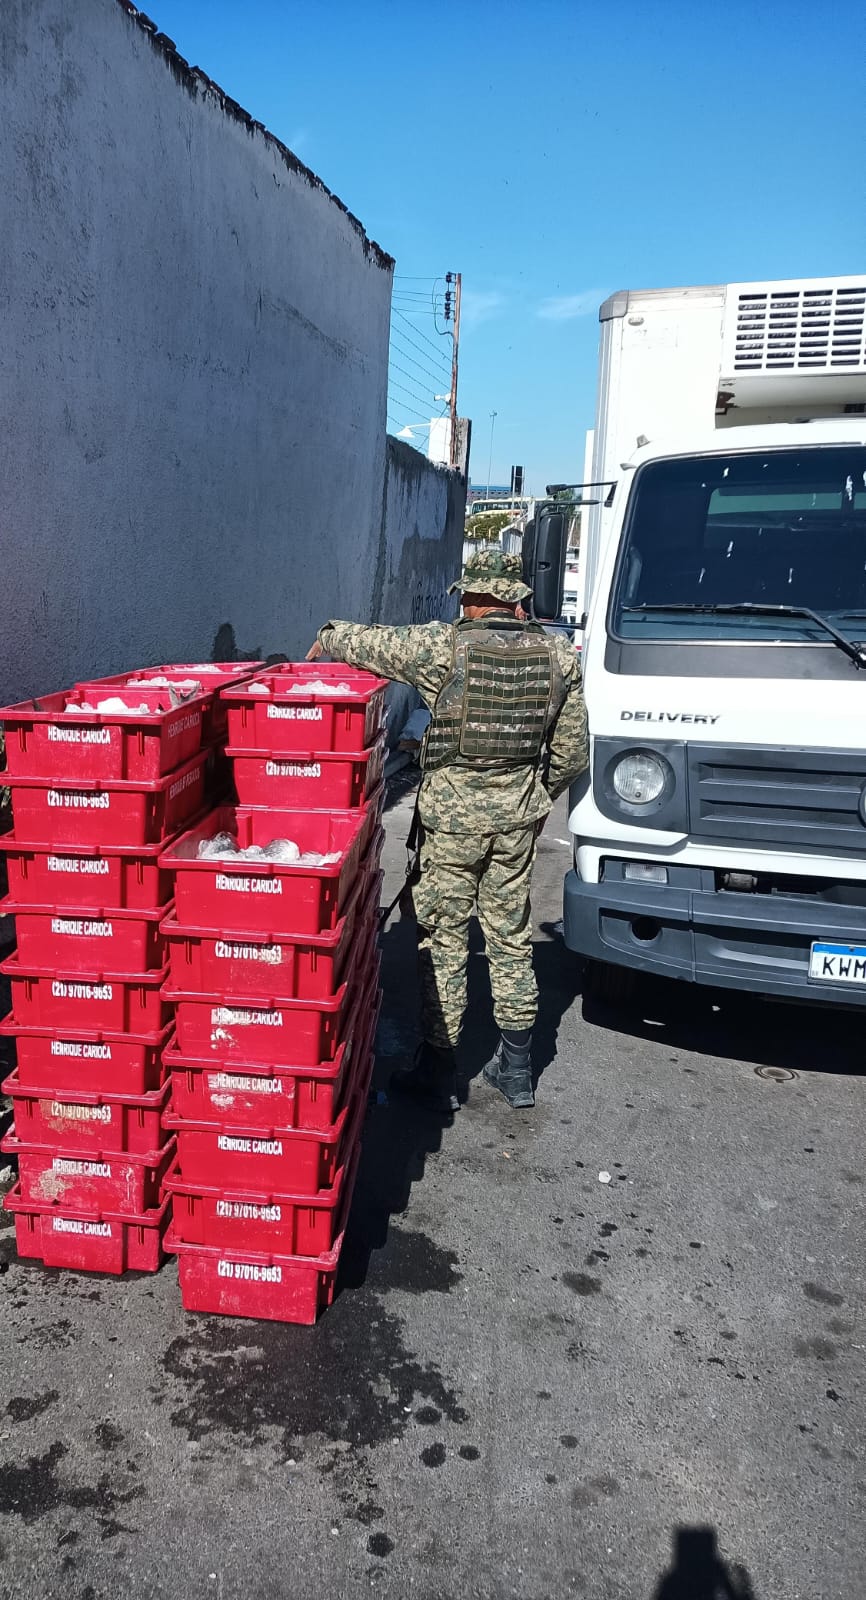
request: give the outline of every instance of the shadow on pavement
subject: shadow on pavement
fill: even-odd
[[[383,1009],[377,1034],[373,1087],[380,1099],[372,1107],[365,1126],[358,1179],[345,1240],[337,1289],[358,1288],[366,1281],[371,1255],[385,1246],[391,1217],[405,1212],[413,1184],[423,1178],[428,1157],[440,1151],[448,1120],[404,1098],[387,1096],[387,1082],[394,1068],[410,1064],[417,1039],[416,922],[394,916],[381,938]]]
[[[673,980],[639,976],[633,998],[623,1005],[610,1005],[585,995],[582,1014],[588,1023],[628,1035],[711,1056],[801,1072],[810,1071],[859,1076],[864,1072],[862,1047],[858,1042],[863,1023],[853,1012],[773,1001],[732,991],[705,989]]]
[[[377,1057],[372,1086],[385,1100],[373,1106],[365,1126],[359,1176],[347,1230],[337,1289],[358,1288],[366,1281],[373,1253],[382,1250],[387,1241],[391,1218],[406,1211],[413,1185],[424,1178],[426,1163],[440,1151],[452,1122],[401,1097],[387,1096],[387,1082],[394,1067],[409,1064],[418,1038],[418,996],[416,972],[416,922],[394,915],[381,939],[384,1006],[377,1037]],[[560,1022],[578,992],[579,965],[555,936],[534,941],[534,963],[539,985],[539,1014],[533,1052],[536,1082],[554,1059]],[[470,930],[467,1009],[459,1050],[460,1090],[463,1101],[492,1053],[499,1035],[493,1017],[489,973],[480,929],[474,918]]]
[[[681,1527],[675,1530],[673,1538],[674,1550],[672,1567],[662,1576],[651,1600],[758,1600],[746,1569],[739,1565],[731,1566],[722,1559],[718,1551],[715,1531],[710,1527]]]

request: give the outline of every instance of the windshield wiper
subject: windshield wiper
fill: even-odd
[[[827,633],[858,669],[866,665],[866,649],[854,643],[834,627],[825,617],[808,607],[743,601],[731,603],[700,603],[680,602],[622,606],[623,612],[687,612],[705,614],[744,614],[773,615],[808,618]]]

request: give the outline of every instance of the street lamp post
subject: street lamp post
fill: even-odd
[[[490,445],[488,468],[487,487],[485,499],[489,499],[492,468],[493,441],[495,422],[497,413],[494,409],[490,414],[491,418]]]

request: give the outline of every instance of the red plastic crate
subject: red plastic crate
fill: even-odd
[[[182,705],[172,707],[168,689],[144,689],[131,691],[137,705],[146,705],[149,712],[74,712],[82,702],[95,704],[87,690],[78,688],[0,709],[0,718],[6,729],[7,769],[11,777],[32,777],[72,784],[79,780],[153,782],[192,759],[201,748],[204,696],[192,697]]]
[[[371,975],[332,1061],[305,1067],[241,1062],[219,1063],[183,1056],[172,1039],[165,1052],[164,1062],[172,1080],[172,1113],[186,1121],[205,1123],[230,1122],[234,1127],[259,1126],[266,1115],[283,1127],[327,1132],[334,1125],[345,1097],[369,1064],[379,1006],[378,995]]]
[[[315,1324],[321,1311],[332,1305],[343,1238],[342,1232],[332,1250],[321,1257],[290,1257],[234,1251],[219,1247],[181,1243],[171,1227],[165,1237],[165,1249],[178,1255],[178,1274],[183,1308],[188,1311],[309,1325]]]
[[[58,906],[21,905],[10,896],[0,902],[0,915],[9,914],[15,916],[18,958],[25,968],[31,963],[38,967],[56,966],[57,971],[81,973],[108,968],[113,971],[143,971],[161,968],[165,962],[165,938],[160,927],[166,907],[148,911],[99,908],[76,909]]]
[[[295,662],[270,671],[261,672],[243,686],[224,690],[221,698],[228,708],[228,743],[236,750],[267,750],[273,753],[308,754],[312,751],[361,753],[377,738],[383,728],[386,680],[357,669]],[[348,685],[353,693],[340,695],[315,693],[304,686],[317,681]]]
[[[299,1065],[313,1065],[334,1057],[343,1028],[351,987],[345,981],[332,998],[312,1000],[293,1000],[262,993],[239,996],[215,992],[202,994],[178,990],[166,985],[163,991],[164,1000],[174,1007],[178,1044],[182,1053],[200,1059],[252,1059],[265,1064],[280,1064],[288,1059]]]
[[[121,693],[132,680],[156,677],[164,677],[175,683],[198,679],[201,683],[206,702],[203,715],[202,744],[209,744],[225,737],[226,723],[226,708],[220,701],[221,690],[229,685],[241,683],[264,667],[262,662],[238,662],[234,663],[198,663],[174,664],[146,668],[76,685],[87,690],[116,688]]]
[[[10,896],[21,903],[95,909],[106,904],[129,910],[157,910],[171,901],[172,874],[158,863],[159,854],[167,847],[163,841],[135,848],[93,845],[74,847],[58,847],[46,842],[22,844],[13,830],[0,837],[0,850],[6,854]]]
[[[15,1136],[26,1143],[52,1146],[59,1151],[79,1152],[108,1148],[121,1153],[147,1154],[162,1144],[161,1119],[167,1107],[170,1090],[170,1083],[141,1096],[90,1094],[77,1089],[71,1097],[67,1092],[58,1098],[58,1092],[45,1084],[36,1089],[22,1086],[17,1073],[12,1073],[2,1085],[2,1091],[13,1099]]]
[[[225,753],[233,760],[235,784],[240,805],[245,807],[294,808],[305,810],[345,810],[359,807],[372,795],[383,781],[385,758],[384,739],[380,737],[370,748],[362,752],[342,754],[318,750],[301,756],[276,756],[266,749],[238,749],[229,745]]]
[[[384,805],[385,785],[383,781],[371,796],[360,806],[346,812],[326,808],[319,813],[308,808],[300,810],[278,807],[244,806],[239,805],[234,808],[238,828],[249,826],[254,830],[262,831],[262,825],[272,837],[293,837],[292,830],[299,817],[320,815],[324,817],[345,816],[361,822],[358,846],[361,858],[369,857],[371,847],[380,830]],[[384,843],[384,831],[380,837]]]
[[[374,880],[359,876],[344,913],[333,932],[292,939],[255,929],[227,935],[207,928],[180,926],[172,910],[161,925],[168,947],[171,987],[185,992],[209,992],[227,990],[236,995],[260,994],[263,984],[277,983],[284,994],[297,999],[324,998],[336,994],[354,952],[357,934],[365,931],[379,902],[383,873],[377,871]]]
[[[164,1259],[164,1239],[171,1217],[171,1201],[168,1197],[158,1206],[139,1215],[120,1214],[110,1210],[101,1211],[81,1210],[64,1205],[27,1201],[22,1197],[20,1184],[16,1184],[5,1197],[4,1206],[15,1215],[16,1245],[19,1257],[41,1259],[46,1266],[119,1275],[128,1270],[156,1272]]]
[[[24,1028],[43,1027],[73,1031],[91,1030],[138,1035],[160,1032],[170,1019],[170,1007],[159,991],[167,976],[167,968],[152,972],[111,974],[102,972],[86,977],[58,973],[56,969],[22,965],[16,953],[0,967],[0,971],[11,981],[14,1020]]]
[[[218,808],[164,851],[160,862],[173,872],[177,920],[182,926],[205,927],[225,932],[242,931],[254,925],[262,933],[316,934],[334,929],[346,905],[361,864],[361,840],[367,820],[364,814],[292,813],[289,825],[283,813],[275,814],[259,808],[238,809],[228,806]],[[224,831],[233,835],[241,848],[268,844],[275,838],[291,836],[302,850],[325,854],[340,851],[339,861],[323,867],[283,865],[267,861],[243,862],[198,860],[198,845]],[[279,831],[291,825],[291,834]]]
[[[322,1130],[283,1128],[261,1120],[260,1125],[233,1125],[221,1119],[213,1122],[186,1121],[170,1109],[163,1118],[164,1126],[176,1133],[179,1168],[184,1182],[256,1192],[313,1193],[332,1184],[342,1157],[345,1135],[352,1124],[352,1105],[346,1104],[330,1129]]]
[[[249,1192],[188,1183],[177,1170],[168,1175],[165,1188],[173,1197],[173,1236],[179,1243],[204,1245],[232,1251],[274,1252],[282,1255],[317,1256],[332,1249],[353,1189],[359,1161],[361,1129],[366,1108],[366,1095],[358,1096],[354,1104],[354,1124],[346,1140],[344,1157],[332,1183],[313,1195],[277,1192]]]
[[[161,1204],[161,1189],[165,1176],[176,1160],[176,1141],[171,1138],[160,1148],[142,1155],[105,1150],[76,1153],[57,1150],[54,1146],[26,1143],[10,1133],[0,1144],[0,1151],[17,1158],[22,1200],[87,1210],[109,1209],[124,1214],[137,1216]]]
[[[163,1054],[173,1031],[171,1025],[159,1032],[137,1036],[101,1031],[60,1032],[50,1028],[24,1028],[9,1016],[0,1026],[0,1036],[15,1038],[18,1080],[25,1090],[44,1085],[59,1094],[67,1093],[143,1095],[160,1087],[164,1078]]]
[[[121,846],[133,849],[166,839],[202,810],[207,752],[202,752],[180,769],[151,782],[74,780],[52,783],[42,778],[9,776],[17,844],[39,849],[54,846]]]

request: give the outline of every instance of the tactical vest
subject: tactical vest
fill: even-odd
[[[452,630],[453,654],[451,669],[436,699],[422,752],[422,766],[429,771],[447,764],[489,772],[505,772],[524,766],[539,765],[549,732],[566,697],[566,685],[554,646],[539,625],[497,618],[457,622]]]

